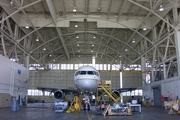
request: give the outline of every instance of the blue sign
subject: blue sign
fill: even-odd
[[[18,74],[21,74],[21,70],[18,69]]]

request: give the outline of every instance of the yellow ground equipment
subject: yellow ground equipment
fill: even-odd
[[[178,100],[174,100],[174,103],[173,103],[171,108],[170,109],[168,114],[180,114],[180,100],[176,99]]]
[[[67,113],[73,112],[77,110],[81,110],[82,109],[81,102],[78,96],[74,96],[74,97],[71,104],[69,108],[66,112]]]
[[[99,101],[97,102],[102,101],[114,101],[115,103],[119,102],[120,98],[119,100],[119,96],[117,96],[117,94],[112,91],[111,86],[112,85],[108,85],[103,81],[101,81],[101,84],[97,87],[96,96],[96,101]],[[104,99],[101,98],[105,95],[107,95],[109,99],[104,100]],[[99,92],[102,91],[101,93]]]

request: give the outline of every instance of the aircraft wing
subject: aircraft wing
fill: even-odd
[[[52,92],[50,93],[55,93],[57,91],[61,91],[66,94],[72,92],[74,93],[77,92],[77,89],[73,88],[64,88],[60,89],[56,88],[51,88],[41,87],[37,87],[38,90]]]
[[[113,88],[114,91],[118,91],[120,93],[130,91],[130,92],[137,89],[138,88]]]

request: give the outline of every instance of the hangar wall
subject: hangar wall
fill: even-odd
[[[123,87],[127,88],[125,87],[131,87],[142,88],[142,73],[137,73],[139,72],[135,73],[137,72],[132,73],[128,72],[123,72],[122,75],[123,83]]]
[[[75,88],[74,81],[73,82],[74,76],[74,72],[76,71],[72,70],[51,70],[47,71],[41,70],[43,71],[37,70],[39,71],[30,71],[29,78],[30,76],[29,83],[29,88],[45,87],[52,88],[60,88],[58,89],[62,88],[73,87]]]
[[[9,94],[14,97],[16,97],[16,101],[20,96],[20,100],[21,98],[25,98],[26,95],[27,97],[27,87],[29,76],[29,70],[26,68],[16,63],[1,55],[0,56],[0,67],[1,65],[0,74],[0,93],[5,93]]]
[[[144,98],[149,98],[154,101],[153,92],[153,88],[155,87],[159,87],[161,94],[161,95],[166,96],[171,96],[176,98],[177,95],[179,99],[180,95],[180,91],[179,93],[180,87],[180,78],[178,77],[172,77],[174,78],[165,79],[160,81],[154,82],[150,84],[143,85],[143,94]]]

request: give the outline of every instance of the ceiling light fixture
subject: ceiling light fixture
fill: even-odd
[[[147,30],[148,29],[144,26],[143,30]]]
[[[49,58],[50,57],[53,55],[49,54]]]
[[[11,0],[10,3],[10,7],[13,7],[13,1]]]
[[[78,27],[78,24],[76,22],[75,27]]]
[[[163,11],[164,9],[161,4],[159,10],[159,11]]]
[[[125,49],[125,51],[128,51],[128,49]]]
[[[93,38],[95,39],[96,37],[94,34]]]
[[[77,51],[80,52],[80,50]]]
[[[73,12],[76,12],[77,11],[75,6],[73,9]]]
[[[79,46],[79,44],[76,45]]]
[[[94,46],[94,44],[91,45]]]
[[[46,48],[43,48],[43,50],[46,50]]]
[[[133,39],[132,42],[133,43],[137,42]]]
[[[25,27],[26,28],[27,28],[28,30],[29,26],[27,23]]]
[[[39,38],[37,36],[36,41],[39,41]]]
[[[78,34],[76,37],[77,38],[79,38]]]
[[[101,10],[101,8],[99,6],[97,9],[97,12],[100,12]]]
[[[93,50],[90,51],[93,52]]]
[[[97,24],[95,24],[95,28],[97,28]]]

